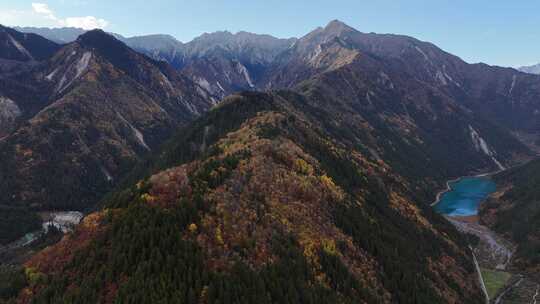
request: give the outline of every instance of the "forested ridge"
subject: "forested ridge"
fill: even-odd
[[[499,188],[503,189],[501,196],[490,200],[482,209],[482,218],[496,231],[510,238],[518,245],[514,260],[514,264],[523,270],[527,270],[537,276],[540,270],[540,160],[536,160],[494,176]]]
[[[481,303],[481,298],[469,254],[463,250],[465,243],[454,229],[427,206],[416,206],[407,184],[385,164],[368,159],[356,150],[350,150],[312,120],[310,113],[281,94],[244,93],[230,98],[183,130],[169,143],[157,159],[150,160],[131,177],[136,182],[107,196],[102,203],[104,209],[88,216],[75,232],[56,245],[42,251],[24,265],[25,285],[19,292],[17,301],[27,303],[354,303],[443,303],[454,302]]]

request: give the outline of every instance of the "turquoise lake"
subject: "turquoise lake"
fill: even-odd
[[[485,177],[467,177],[450,183],[451,190],[443,194],[439,203],[434,206],[435,210],[439,213],[451,216],[466,216],[477,215],[479,204],[484,200],[492,193],[496,190],[496,186],[494,182]]]

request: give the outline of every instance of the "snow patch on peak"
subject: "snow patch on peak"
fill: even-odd
[[[56,73],[58,72],[59,68],[58,66],[55,70],[53,70],[50,74],[46,75],[46,77],[45,78],[50,81],[52,81],[53,78]]]
[[[166,75],[161,72],[160,71],[160,75],[162,79],[163,80],[162,85],[165,84],[168,88],[169,90],[174,91],[174,88],[172,84]]]
[[[379,82],[384,85],[391,89],[393,89],[395,88],[393,83],[391,80],[391,79],[385,72],[381,71],[379,73],[380,78],[378,79],[378,83]]]
[[[0,96],[0,134],[7,129],[9,129],[9,126],[14,122],[16,118],[20,116],[22,113],[20,109],[14,101],[8,98]]]
[[[107,169],[103,166],[100,166],[100,169],[103,174],[107,180],[108,181],[110,182],[114,180],[114,179]]]
[[[27,49],[23,46],[16,40],[10,35],[8,33],[8,37],[10,41],[20,52],[26,56],[31,60],[34,60],[33,56],[29,53]]]
[[[190,102],[182,98],[180,98],[180,103],[182,103],[187,110],[191,113],[197,115],[201,114],[200,113],[196,107]],[[207,91],[206,91],[199,86],[196,89],[197,93],[204,97],[204,98],[211,99]]]
[[[72,64],[63,75],[57,87],[56,92],[62,92],[67,88],[87,70],[92,54],[91,52],[85,52],[81,57],[74,65]],[[67,72],[76,73],[68,82],[69,77]],[[52,74],[51,79],[53,75]]]
[[[66,74],[64,74],[61,79],[57,87],[56,92],[60,92],[64,90],[67,86],[64,86],[65,82],[67,81]]]
[[[117,116],[127,125],[129,126],[133,133],[133,134],[141,146],[148,150],[152,150],[150,148],[145,142],[143,134],[128,121],[119,113],[117,111]]]
[[[444,86],[446,86],[450,83],[449,82],[457,86],[457,87],[461,87],[461,84],[457,82],[447,73],[445,64],[444,66],[443,64],[442,70],[438,69],[435,76],[438,81]]]
[[[429,57],[427,55],[420,47],[416,46],[415,45],[415,49],[423,56],[426,61],[430,61]]]
[[[512,82],[509,90],[508,95],[511,95],[514,89],[516,84],[517,76],[515,75],[513,75],[512,80]]]
[[[85,52],[79,61],[77,62],[76,67],[76,74],[75,79],[79,77],[87,68],[89,64],[92,54],[91,52]]]
[[[443,86],[447,86],[448,84],[446,78],[441,70],[437,70],[435,77]]]
[[[255,86],[252,81],[248,71],[246,67],[242,64],[238,62],[237,67],[239,73],[243,74],[244,77],[246,81],[251,88],[254,88]]]
[[[318,44],[315,50],[311,55],[309,59],[310,62],[313,62],[322,52],[322,47],[320,43],[319,46]]]
[[[196,77],[196,83],[203,88],[208,91],[211,92],[211,86],[207,79],[202,77]]]
[[[219,81],[216,82],[218,83],[216,83],[219,88],[222,92],[225,92],[225,90]]]
[[[483,152],[486,156],[490,157],[500,170],[504,170],[506,168],[494,157],[496,156],[496,152],[491,148],[489,146],[486,141],[482,138],[478,131],[473,128],[473,127],[469,125],[469,129],[472,141],[475,149],[479,152]]]
[[[14,101],[8,98],[0,96],[0,119],[6,116],[16,117],[20,115],[21,113],[20,109]]]
[[[151,150],[146,143],[145,143],[143,134],[137,129],[133,126],[131,124],[132,131],[133,129],[134,134],[138,141],[142,146],[148,150]]]
[[[461,87],[461,84],[457,82],[447,73],[446,69],[446,65],[443,65],[443,73],[446,78],[451,82],[456,85],[456,86]]]

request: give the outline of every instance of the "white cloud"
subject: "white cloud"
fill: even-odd
[[[25,20],[26,17],[27,21],[30,18],[31,12],[19,10],[14,10],[10,9],[6,10],[0,9],[0,24],[11,26],[15,25],[19,25],[16,23],[22,21],[20,20]]]
[[[53,13],[52,10],[50,10],[47,4],[43,3],[33,3],[31,4],[34,12],[38,14],[41,14],[50,19],[56,19],[56,18]]]
[[[86,30],[91,29],[99,28],[102,29],[108,26],[109,23],[105,20],[103,19],[99,19],[93,16],[88,16],[84,17],[70,17],[63,19],[65,20],[59,20],[62,25],[62,26],[71,27],[76,27],[86,29]]]
[[[36,3],[31,4],[32,10],[4,10],[0,8],[0,23],[10,26],[19,26],[70,27],[82,28],[88,30],[98,28],[102,29],[106,28],[109,24],[107,20],[93,16],[73,16],[62,18],[58,17],[52,9],[45,3]]]

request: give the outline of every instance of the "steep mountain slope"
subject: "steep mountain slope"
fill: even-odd
[[[417,82],[433,86],[449,98],[484,119],[512,130],[517,133],[532,134],[533,138],[538,136],[540,129],[538,115],[540,115],[538,101],[540,77],[523,74],[515,70],[488,66],[483,64],[471,65],[429,43],[423,42],[410,37],[395,35],[368,34],[360,32],[339,21],[333,21],[324,28],[320,28],[297,40],[277,40],[265,36],[266,43],[260,42],[263,36],[241,33],[235,35],[225,32],[206,34],[183,46],[185,52],[174,51],[175,57],[157,55],[153,52],[157,58],[167,60],[183,70],[194,80],[220,98],[232,92],[244,89],[283,88],[290,88],[320,73],[346,66],[361,57],[372,57],[399,72],[401,77],[405,75]],[[256,49],[253,45],[267,45],[273,47]],[[242,43],[241,36],[246,36],[249,43]],[[386,74],[389,79],[394,76]]]
[[[118,39],[122,41],[132,48],[156,60],[165,61],[186,75],[213,94],[216,98],[220,99],[232,93],[243,90],[251,90],[258,87],[258,83],[275,58],[293,44],[297,39],[280,39],[267,35],[259,35],[246,32],[239,32],[235,34],[225,31],[220,32],[206,33],[185,44],[168,35],[150,35],[130,37],[127,38],[117,34],[112,34]],[[77,36],[85,32],[81,29],[69,28],[61,29],[19,28],[23,31],[37,33],[55,41],[71,42],[75,40]]]
[[[429,43],[405,36],[386,34],[362,33],[336,20],[298,39],[277,39],[270,36],[258,35],[242,32],[235,34],[224,32],[205,34],[186,44],[182,44],[169,36],[157,35],[129,38],[123,40],[129,45],[154,58],[167,61],[178,69],[184,69],[187,75],[219,99],[238,90],[293,87],[297,84],[322,71],[344,65],[358,53],[383,59],[387,65],[392,65],[415,80],[432,85],[465,107],[486,119],[510,129],[522,138],[540,138],[540,108],[537,97],[540,93],[540,76],[522,73],[514,69],[494,67],[483,64],[469,64]]]
[[[29,206],[33,209],[74,209],[81,210],[92,206],[135,162],[168,138],[176,127],[191,120],[207,110],[213,103],[205,90],[177,72],[165,63],[154,61],[134,51],[108,34],[98,30],[88,32],[72,43],[65,46],[50,59],[26,71],[1,79],[1,95],[8,111],[12,106],[17,115],[13,130],[0,140],[0,189],[4,194],[0,201],[0,205],[14,207]]]
[[[462,249],[466,245],[452,226],[432,212],[425,202],[415,201],[413,187],[382,161],[375,162],[345,141],[335,139],[331,131],[319,122],[318,109],[311,107],[302,96],[291,92],[277,92],[270,94],[248,93],[227,98],[223,103],[177,134],[160,156],[147,166],[148,177],[122,191],[108,197],[105,210],[89,215],[75,233],[37,255],[25,265],[29,280],[27,286],[19,294],[19,300],[24,303],[34,300],[48,302],[109,303],[117,301],[153,302],[157,301],[259,303],[478,303],[483,301],[470,255]]]
[[[497,175],[495,179],[501,191],[498,195],[491,199],[483,206],[481,214],[482,220],[495,230],[500,233],[508,237],[518,244],[518,247],[514,257],[514,265],[523,271],[527,271],[540,280],[540,257],[538,253],[540,252],[540,161],[536,160],[525,165]]]
[[[13,128],[17,120],[25,111],[24,107],[30,108],[37,104],[42,103],[42,98],[38,92],[43,88],[34,80],[27,76],[32,68],[39,64],[39,61],[50,58],[54,53],[60,49],[60,45],[34,34],[24,34],[0,25],[0,71],[1,86],[0,95],[0,139],[7,135]],[[17,99],[25,101],[17,103],[13,100],[15,95]]]
[[[347,137],[351,141],[363,146],[375,157],[390,163],[402,175],[422,176],[420,183],[430,179],[435,182],[440,182],[450,176],[457,176],[480,169],[496,170],[502,168],[518,155],[526,156],[530,153],[506,130],[480,113],[471,111],[463,102],[457,101],[449,89],[424,74],[411,70],[414,65],[407,63],[415,58],[405,60],[394,56],[404,56],[402,50],[412,43],[421,43],[411,38],[363,34],[338,22],[333,22],[325,28],[321,28],[300,39],[288,52],[284,53],[268,82],[270,86],[289,87],[310,96],[310,100],[323,105],[335,120],[331,125],[342,126],[348,133],[336,132],[335,136]],[[380,45],[379,55],[372,53],[375,45]],[[368,133],[359,126],[369,125],[371,129]],[[433,189],[429,186],[424,184],[419,189]],[[423,47],[436,48],[424,43]],[[378,39],[374,43],[368,39]]]
[[[40,61],[48,58],[61,47],[59,45],[42,37],[35,34],[27,34],[18,32],[10,28],[0,25],[0,58],[5,59],[19,61]]]
[[[540,106],[537,98],[540,94],[540,77],[523,73],[513,69],[494,67],[483,64],[469,64],[429,43],[405,36],[386,34],[362,33],[337,20],[331,22],[324,28],[319,28],[299,39],[280,40],[267,36],[244,33],[232,34],[224,32],[203,35],[189,43],[173,48],[167,46],[163,49],[171,55],[160,54],[159,47],[147,53],[159,59],[168,61],[191,77],[195,81],[219,98],[238,90],[290,88],[321,73],[345,67],[363,58],[375,59],[402,77],[406,75],[413,81],[431,86],[456,103],[480,117],[511,130],[524,138],[540,138]],[[390,82],[395,75],[385,74]]]
[[[441,50],[434,45],[405,36],[384,34],[362,33],[338,21],[333,21],[324,28],[320,28],[299,39],[295,46],[279,56],[274,67],[266,76],[266,87],[291,87],[302,81],[321,72],[346,66],[357,59],[369,57],[383,61],[385,66],[392,67],[402,75],[407,75],[412,81],[420,82],[438,89],[441,93],[454,100],[455,103],[465,107],[481,117],[516,131],[540,134],[540,106],[537,98],[540,94],[540,77],[523,73],[513,69],[494,67],[483,64],[470,65],[458,58]],[[386,74],[391,79],[395,76]]]
[[[144,36],[138,36],[120,39],[135,50],[139,51],[157,60],[166,61],[174,67],[177,67],[183,64],[184,59],[184,44],[173,37],[168,35],[148,35]]]
[[[244,32],[234,34],[227,32],[218,32],[209,34],[205,34],[184,45],[182,51],[182,60],[173,59],[174,65],[216,96],[220,98],[237,91],[254,89],[276,56],[292,45],[295,39],[280,39],[267,35],[260,35]],[[165,57],[166,60],[171,61]]]
[[[540,64],[535,64],[537,65],[528,66],[524,66],[519,68],[519,70],[526,73],[535,74],[540,74]]]

